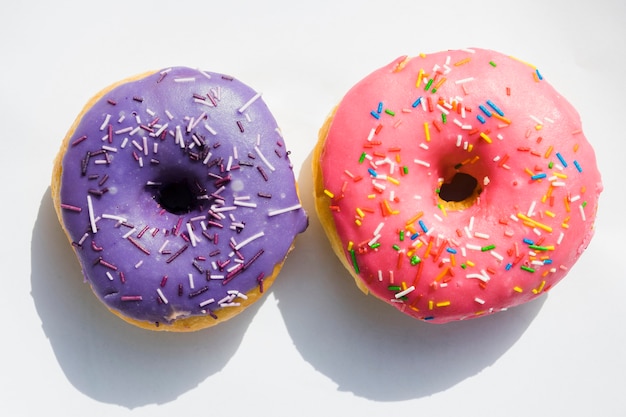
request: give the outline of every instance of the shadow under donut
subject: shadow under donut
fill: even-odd
[[[527,304],[483,318],[440,325],[425,323],[404,315],[372,296],[363,295],[333,252],[315,212],[310,154],[300,172],[299,183],[303,205],[311,217],[309,227],[304,237],[298,240],[296,248],[290,256],[294,258],[287,267],[295,270],[286,273],[298,278],[285,281],[274,293],[289,333],[303,358],[336,383],[340,391],[349,391],[358,396],[380,401],[396,401],[427,396],[447,389],[491,365],[519,339],[538,313],[547,297],[543,296]]]
[[[153,403],[161,404],[172,401],[224,367],[236,351],[250,322],[263,301],[257,302],[235,318],[211,328],[192,333],[152,332],[129,325],[109,312],[94,296],[88,284],[84,283],[79,264],[57,219],[49,188],[42,198],[37,218],[32,232],[31,255],[31,293],[45,333],[50,342],[59,364],[70,382],[79,390],[95,400],[133,408]]]

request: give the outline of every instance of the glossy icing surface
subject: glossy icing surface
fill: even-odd
[[[549,290],[565,276],[590,242],[602,185],[593,150],[584,136],[579,116],[575,109],[548,84],[536,67],[500,53],[478,49],[465,49],[399,59],[365,77],[351,89],[341,101],[330,124],[319,161],[327,207],[341,241],[343,261],[357,279],[360,287],[411,316],[437,323],[476,317],[526,302]],[[474,179],[463,185],[451,185],[455,179]]]
[[[298,198],[289,154],[275,120],[259,93],[230,76],[176,66],[118,86],[105,94],[86,111],[70,138],[62,163],[60,198],[63,223],[78,256],[85,276],[96,294],[108,307],[136,320],[165,324],[180,318],[211,315],[219,318],[220,309],[238,306],[250,290],[262,288],[264,280],[285,257],[296,235],[306,229],[308,220]]]

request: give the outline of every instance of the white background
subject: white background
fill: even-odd
[[[3,236],[0,254],[0,303],[2,314],[0,362],[0,415],[112,416],[134,414],[154,417],[170,415],[355,416],[445,415],[486,416],[573,415],[626,416],[625,380],[626,362],[624,232],[626,132],[624,128],[626,4],[623,0],[569,1],[359,1],[319,0],[304,2],[274,0],[256,1],[45,1],[4,1],[0,9],[0,194]],[[330,250],[313,209],[310,158],[320,124],[350,86],[370,72],[400,56],[473,46],[495,49],[537,64],[543,74],[581,113],[585,133],[595,147],[604,184],[594,241],[567,278],[547,295],[521,307],[483,319],[440,326],[415,321],[360,293]],[[228,323],[193,334],[160,334],[133,328],[105,311],[82,281],[78,264],[58,225],[50,199],[49,183],[52,161],[69,126],[90,96],[114,81],[145,70],[182,65],[231,74],[260,91],[283,129],[310,218],[310,229],[300,237],[277,282],[265,299]]]

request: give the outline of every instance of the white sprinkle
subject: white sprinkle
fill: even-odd
[[[536,205],[536,201],[532,201],[528,211],[527,214],[528,218],[529,217],[533,216]]]
[[[135,264],[134,267],[136,269],[137,269],[143,264],[143,260],[141,260]]]
[[[188,276],[190,289],[192,289],[192,291],[195,287],[194,283],[193,274],[189,273]]]
[[[488,239],[491,237],[488,234],[480,232],[474,232],[474,236],[478,238],[484,239]]]
[[[564,232],[560,232],[560,234],[557,240],[557,244],[559,244],[560,245],[564,237]]]
[[[104,121],[103,122],[99,129],[101,131],[103,131],[109,123],[111,116],[110,114],[107,114]]]
[[[248,299],[247,295],[237,290],[227,290],[228,294],[233,294],[240,298],[244,299]]]
[[[474,79],[474,77],[470,77],[466,78],[455,81],[455,84],[461,84],[475,80]]]
[[[269,162],[258,147],[259,146],[255,146],[255,150],[258,154],[259,156],[262,160],[268,167],[271,171],[275,171],[275,169],[273,165]]]
[[[117,152],[118,150],[117,148],[105,145],[102,145],[102,149],[108,151],[113,152]]]
[[[208,79],[212,79],[211,78],[210,74],[209,74],[206,72],[200,69],[197,69],[197,71]]]
[[[368,246],[372,247],[370,246],[374,245],[380,238],[381,236],[380,234],[376,234],[368,243]]]
[[[235,200],[233,205],[240,206],[254,208],[258,207],[256,203],[251,203],[239,200]]]
[[[476,302],[482,305],[482,304],[486,303],[484,302],[486,301],[480,298],[477,297],[473,300]]]
[[[174,117],[170,111],[166,109],[165,112],[166,115],[171,121]]]
[[[475,220],[475,217],[473,216],[470,217],[469,226],[469,230],[472,231],[473,231],[474,224]]]
[[[193,232],[191,224],[189,222],[185,224],[189,235],[189,237],[193,247],[196,247],[196,244],[201,241],[199,239]]]
[[[246,109],[258,99],[261,97],[262,93],[260,92],[259,92],[256,94],[243,105],[238,109],[238,111],[239,113],[243,113]]]
[[[174,78],[174,81],[177,82],[195,82],[196,78],[194,77],[181,77],[179,78]]]
[[[207,165],[209,161],[212,155],[212,154],[213,153],[209,152],[203,161],[203,164]]]
[[[167,129],[168,125],[167,123],[163,125],[153,134],[155,136],[153,137],[158,137]]]
[[[468,279],[478,279],[484,282],[488,282],[489,281],[489,277],[478,273],[470,273],[472,274],[467,274],[466,277]]]
[[[498,260],[501,261],[503,261],[503,256],[496,252],[492,250],[488,252]]]
[[[301,208],[301,204],[297,204],[286,208],[280,209],[275,210],[268,212],[268,216],[272,217],[273,216],[289,212],[295,210],[299,209]]]
[[[584,207],[581,203],[581,205],[579,205],[579,210],[581,214],[581,217],[583,221],[586,221],[586,216],[584,211]]]
[[[538,118],[532,115],[529,115],[529,117],[539,125],[543,125],[543,122]]]
[[[111,273],[109,272],[111,271],[107,271],[106,274],[106,275],[110,281],[113,281],[114,279]]]
[[[182,148],[184,148],[184,142],[181,128],[178,124],[175,128],[175,144],[180,144],[178,145]]]
[[[458,135],[457,137],[456,146],[459,147],[461,146],[462,142],[462,137],[463,139],[462,135]]]
[[[415,290],[415,286],[411,286],[404,290],[395,294],[395,298],[398,299],[399,299],[410,293]]]
[[[384,222],[380,222],[376,229],[374,230],[373,235],[379,235],[381,231],[385,224]]]
[[[211,298],[206,300],[199,303],[200,308],[201,307],[205,307],[207,305],[215,302],[215,299],[213,298]]]
[[[164,295],[160,288],[157,288],[157,293],[163,302],[164,304],[168,304],[168,300],[167,299]]]
[[[147,156],[148,156],[149,152],[147,140],[147,137],[144,136],[143,139],[143,145],[144,155]]]
[[[132,229],[122,236],[125,239],[132,235],[137,229],[136,228],[132,228]]]
[[[132,131],[133,128],[130,126],[128,127],[114,131],[115,135],[127,133],[131,131]]]
[[[96,221],[95,220],[94,212],[92,200],[90,195],[87,195],[88,212],[91,228],[91,229],[94,234],[97,233]]]
[[[126,136],[123,140],[121,145],[120,146],[123,150],[126,147],[129,139]]]
[[[237,250],[241,249],[243,247],[253,241],[264,236],[264,232],[260,232],[248,238],[236,245],[234,249]]]
[[[115,221],[121,222],[123,223],[127,221],[127,219],[123,217],[115,215],[103,213],[101,216],[104,219],[117,220]]]
[[[160,253],[164,253],[163,252],[168,244],[169,242],[169,240],[166,240],[162,245],[159,250],[158,252]]]
[[[425,166],[426,167],[430,167],[430,163],[427,162],[422,160],[416,159],[415,158],[414,162],[419,165]]]
[[[467,249],[481,251],[481,247],[480,245],[468,244],[470,243],[466,244]]]
[[[554,187],[562,187],[566,185],[565,182],[561,181],[555,181],[550,184]]]

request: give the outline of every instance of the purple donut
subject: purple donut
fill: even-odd
[[[308,218],[300,203],[288,150],[275,120],[259,93],[230,76],[182,67],[173,67],[119,83],[103,91],[86,106],[66,137],[55,165],[51,190],[60,221],[79,259],[84,276],[98,298],[112,311],[125,320],[141,327],[157,330],[189,331],[210,326],[231,317],[260,297],[276,276],[297,235],[307,228]]]

